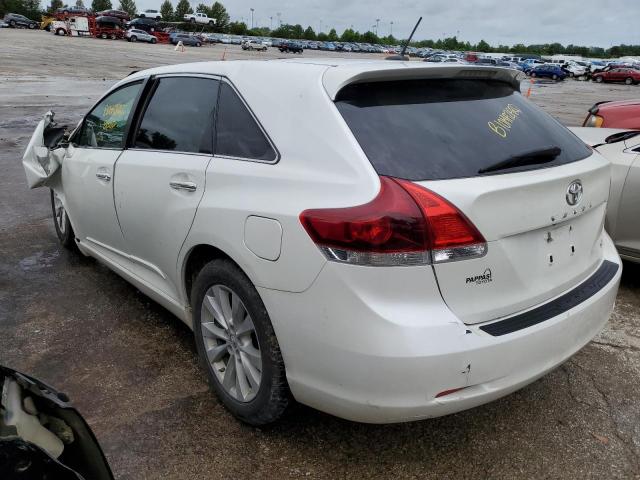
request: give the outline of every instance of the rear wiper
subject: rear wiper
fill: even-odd
[[[504,160],[479,170],[478,173],[480,174],[530,165],[542,164],[550,162],[560,155],[562,151],[560,147],[550,147],[546,148],[535,150],[521,154],[512,156]]]
[[[631,130],[633,131],[628,131],[616,133],[606,137],[604,143],[601,143],[593,145],[592,148],[597,148],[604,145],[616,143],[630,139],[638,135],[640,135],[640,131],[636,130]]]

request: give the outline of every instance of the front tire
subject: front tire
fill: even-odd
[[[197,276],[192,289],[191,302],[193,309],[193,327],[199,359],[206,372],[211,387],[225,407],[238,419],[255,426],[271,423],[279,419],[284,413],[290,401],[290,395],[287,383],[284,363],[277,339],[267,311],[255,287],[242,271],[231,260],[219,259],[207,263]]]
[[[600,77],[596,77],[595,81],[597,82],[595,83],[602,83],[603,81],[603,77],[599,76]]]
[[[54,224],[57,236],[62,246],[69,250],[75,251],[77,247],[75,241],[75,235],[67,214],[61,200],[52,188],[51,191],[51,201]]]
[[[28,28],[33,30],[35,28],[35,24],[31,23],[28,25]]]
[[[152,38],[154,39],[151,39],[151,44],[156,44],[157,42],[156,38]]]
[[[137,41],[137,37],[134,35],[132,35],[129,40],[132,42],[136,42]]]
[[[628,85],[632,85],[634,83],[633,78],[630,77],[625,79],[625,84]]]

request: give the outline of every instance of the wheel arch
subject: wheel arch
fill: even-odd
[[[191,293],[194,281],[197,275],[204,266],[211,261],[219,259],[225,259],[232,262],[254,283],[245,270],[228,254],[220,248],[207,244],[197,244],[192,247],[185,255],[182,265],[181,276],[183,285],[182,290],[188,305],[191,305]]]

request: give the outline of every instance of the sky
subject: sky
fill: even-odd
[[[336,28],[339,35],[346,27],[361,31],[374,30],[377,18],[379,36],[387,35],[392,31],[395,38],[407,38],[418,17],[423,16],[423,20],[415,35],[415,40],[440,38],[457,35],[459,39],[475,43],[482,39],[493,45],[501,44],[512,45],[517,43],[532,44],[558,42],[563,44],[608,47],[619,44],[640,44],[640,29],[637,24],[640,17],[640,0],[423,0],[315,0],[222,0],[233,21],[244,20],[250,27],[252,7],[255,26],[277,27],[279,12],[282,23],[301,24],[305,29],[309,24],[317,32]],[[139,8],[158,8],[163,0],[135,0]],[[203,0],[204,4],[211,5],[214,0]],[[201,1],[190,0],[194,7]],[[112,0],[115,8],[118,0]],[[172,0],[175,6],[178,0]]]

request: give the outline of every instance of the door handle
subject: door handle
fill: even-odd
[[[171,181],[169,184],[171,188],[175,189],[176,190],[183,190],[191,192],[195,192],[197,188],[197,186],[194,182],[184,181]]]
[[[111,176],[109,173],[103,172],[99,172],[95,174],[97,178],[106,182],[108,182],[111,180]]]

